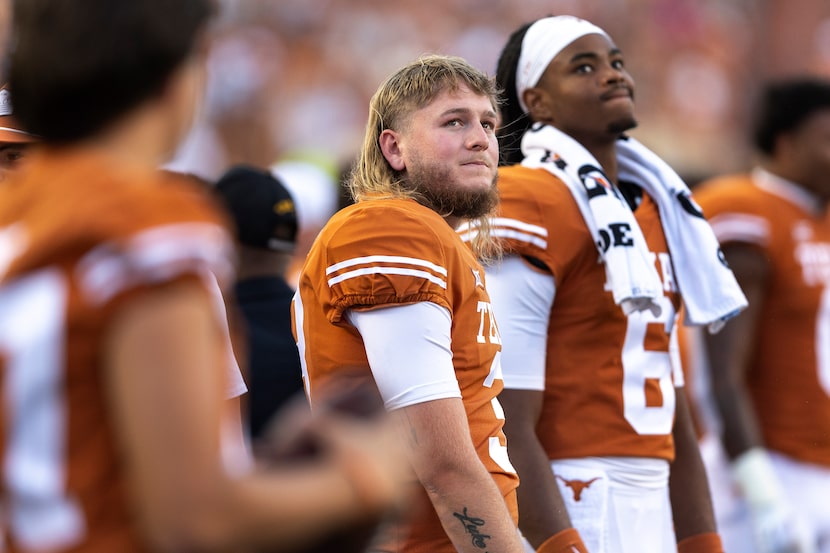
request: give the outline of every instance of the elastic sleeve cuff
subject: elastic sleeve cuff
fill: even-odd
[[[678,544],[678,553],[724,553],[723,546],[719,535],[714,532],[700,534],[683,539]]]
[[[536,551],[536,553],[573,553],[576,551],[580,553],[588,553],[587,549],[582,540],[578,532],[575,528],[568,528],[555,534],[546,540]]]

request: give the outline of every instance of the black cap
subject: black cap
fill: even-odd
[[[266,170],[244,165],[231,167],[216,183],[216,190],[229,211],[236,225],[239,242],[248,246],[279,251],[294,251],[297,232],[297,217],[294,202],[289,192],[273,174]]]

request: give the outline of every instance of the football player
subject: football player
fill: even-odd
[[[634,83],[619,47],[602,28],[572,16],[542,18],[515,31],[501,52],[496,79],[507,95],[498,136],[505,166],[499,169],[500,210],[493,223],[507,250],[504,259],[486,267],[503,343],[505,430],[522,483],[519,494],[521,532],[538,551],[548,551],[550,537],[572,525],[590,553],[665,553],[670,551],[718,553],[723,549],[716,529],[705,475],[685,399],[676,390],[683,385],[682,374],[673,361],[675,318],[682,301],[695,300],[697,324],[720,323],[746,304],[733,277],[717,258],[717,241],[688,199],[688,189],[664,161],[624,133],[635,126]],[[693,242],[700,255],[685,246]],[[706,294],[717,288],[716,299]]]
[[[382,515],[401,497],[399,482],[409,471],[386,418],[349,416],[322,409],[315,419],[287,415],[273,457],[313,455],[311,460],[276,461],[239,472],[226,467],[225,446],[228,344],[219,288],[232,282],[231,240],[224,216],[206,190],[158,170],[189,128],[203,86],[205,41],[214,3],[209,0],[89,0],[80,8],[74,0],[28,0],[14,5],[10,77],[15,93],[15,115],[42,143],[0,189],[0,377],[2,381],[2,534],[8,551],[99,552],[286,550],[312,545],[324,535]]]
[[[332,388],[345,388],[370,381],[399,425],[399,434],[408,447],[416,479],[411,483],[417,506],[378,540],[372,551],[411,553],[443,553],[491,551],[519,553],[523,550],[515,524],[517,476],[507,457],[502,411],[496,397],[502,386],[499,361],[500,339],[487,294],[482,267],[453,229],[464,220],[486,218],[494,206],[498,148],[495,133],[498,103],[493,81],[458,57],[426,56],[399,69],[380,86],[371,101],[365,143],[349,185],[357,202],[334,215],[315,240],[301,274],[293,308],[306,389],[314,409]],[[490,238],[482,231],[476,246],[486,251]]]
[[[757,166],[749,173],[719,177],[700,184],[694,193],[723,246],[724,254],[749,298],[751,306],[719,335],[705,336],[708,373],[728,471],[716,469],[710,473],[721,475],[713,486],[720,523],[733,551],[766,553],[830,551],[830,508],[825,498],[830,494],[830,244],[830,81],[801,76],[770,83],[764,88],[754,124],[754,145],[760,157]],[[738,498],[731,497],[737,483]]]

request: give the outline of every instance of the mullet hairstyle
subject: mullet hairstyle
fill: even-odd
[[[475,68],[460,57],[438,55],[426,55],[402,67],[383,82],[371,99],[363,147],[350,175],[348,184],[351,195],[356,202],[372,199],[410,198],[424,205],[428,205],[420,193],[405,186],[405,174],[392,168],[382,153],[379,142],[380,135],[385,129],[400,130],[405,129],[411,115],[417,110],[427,106],[441,93],[447,91],[456,91],[462,86],[466,86],[473,92],[489,98],[494,109],[498,112],[501,97],[493,79]],[[494,259],[500,255],[500,247],[491,235],[490,213],[471,222],[477,231],[469,242],[471,249],[483,261]]]

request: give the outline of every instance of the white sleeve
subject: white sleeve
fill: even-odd
[[[544,390],[546,352],[549,318],[556,291],[554,276],[533,269],[518,256],[508,256],[486,268],[486,284],[502,341],[501,362],[505,389]]]
[[[225,392],[226,399],[232,399],[245,394],[248,390],[233,350],[227,314],[223,297],[220,286],[215,276],[211,273],[206,279],[211,295],[217,315],[222,326],[222,338],[226,345],[227,354],[225,366],[226,377]]]
[[[452,361],[451,338],[451,316],[447,309],[431,302],[418,303],[363,311],[350,310],[346,311],[346,318],[359,332],[363,340],[370,367],[386,408],[390,410],[437,399],[461,397]]]

